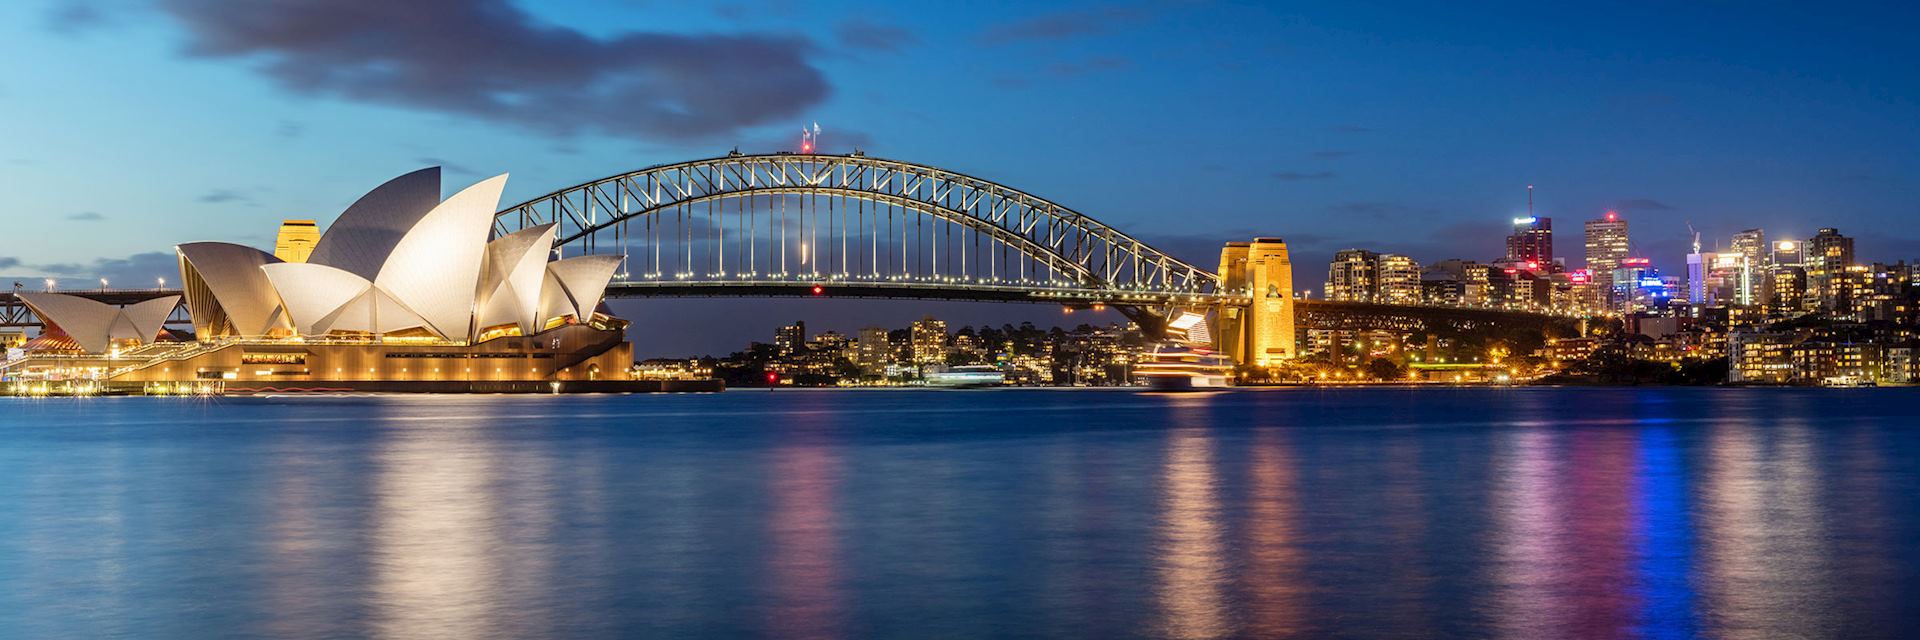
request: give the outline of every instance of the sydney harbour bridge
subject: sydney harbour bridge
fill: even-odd
[[[1111,307],[1154,334],[1174,315],[1193,311],[1214,317],[1252,306],[1258,292],[1228,276],[1184,261],[1081,212],[1009,186],[936,167],[864,156],[780,153],[748,156],[736,152],[721,157],[648,167],[557,190],[501,210],[494,221],[497,235],[548,223],[557,224],[555,252],[561,257],[609,253],[625,258],[607,294],[611,297],[797,297],[886,298],[1042,303],[1079,308]],[[1338,331],[1462,329],[1488,326],[1541,327],[1564,318],[1521,312],[1290,299],[1289,325]],[[0,295],[0,326],[31,326],[38,321],[8,292]],[[122,305],[171,291],[68,291]]]

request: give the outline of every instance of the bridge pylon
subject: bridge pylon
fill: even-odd
[[[1222,291],[1247,295],[1249,303],[1242,305],[1222,303],[1217,312],[1219,327],[1216,339],[1219,349],[1239,363],[1256,366],[1273,366],[1296,355],[1296,318],[1290,257],[1284,240],[1277,237],[1259,237],[1250,242],[1230,242],[1222,249],[1219,270]]]

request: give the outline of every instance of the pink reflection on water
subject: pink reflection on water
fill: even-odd
[[[1570,592],[1570,632],[1584,638],[1623,637],[1630,635],[1640,608],[1639,598],[1631,588],[1635,578],[1637,555],[1633,528],[1639,517],[1639,506],[1635,501],[1637,451],[1633,432],[1625,430],[1578,430],[1571,436],[1570,461],[1571,492],[1566,516],[1571,526],[1563,577]]]
[[[837,638],[845,635],[840,619],[842,610],[835,496],[840,463],[835,453],[821,444],[800,443],[775,450],[768,473],[773,503],[769,521],[772,551],[766,573],[772,588],[772,598],[764,625],[770,635],[785,638]]]
[[[1505,453],[1495,489],[1496,531],[1495,535],[1496,575],[1495,623],[1500,637],[1528,639],[1560,637],[1573,614],[1558,581],[1554,564],[1565,552],[1564,517],[1555,489],[1561,469],[1554,452],[1554,436],[1545,430],[1529,429],[1514,432],[1510,450]]]

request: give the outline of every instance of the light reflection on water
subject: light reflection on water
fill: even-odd
[[[1053,637],[1897,637],[1920,624],[1911,596],[1920,583],[1920,393],[1912,390],[1605,389],[1340,389],[1156,395],[1109,392],[730,393],[714,396],[230,399],[207,403],[130,397],[9,403],[0,434],[0,637],[912,637],[1048,636]]]

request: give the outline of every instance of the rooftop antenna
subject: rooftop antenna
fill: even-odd
[[[1528,199],[1528,217],[1536,217],[1535,215],[1533,197],[1534,185],[1527,185]]]

